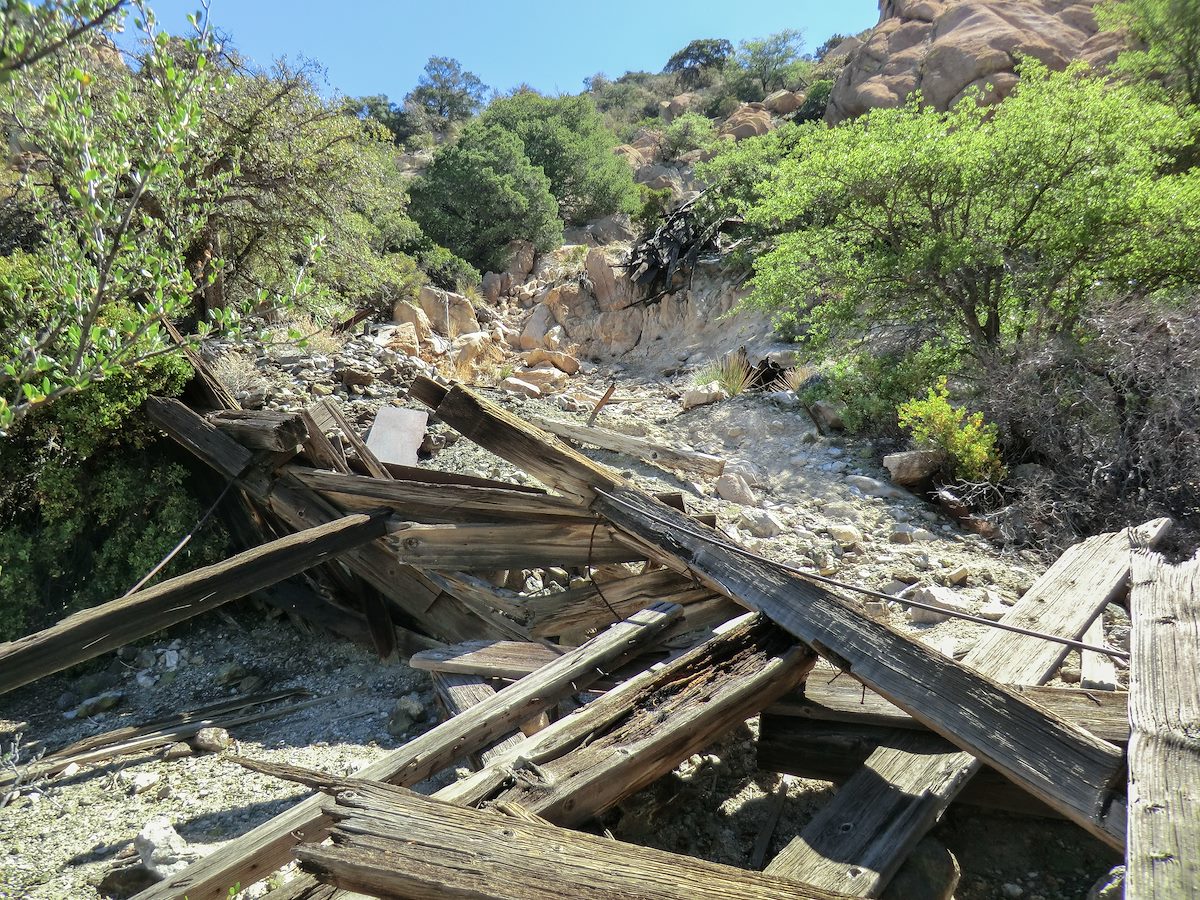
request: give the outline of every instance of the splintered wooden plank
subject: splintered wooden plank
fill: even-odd
[[[365,443],[352,425],[346,420],[337,403],[330,398],[326,398],[317,405],[322,406],[354,450],[359,460],[364,465],[371,476],[384,480],[390,480],[392,476]]]
[[[682,471],[691,475],[715,478],[722,474],[726,460],[709,454],[669,447],[646,440],[598,428],[542,419],[538,419],[533,423],[559,437],[578,443],[583,443],[630,456],[665,467]]]
[[[431,672],[430,676],[436,694],[449,716],[453,717],[464,713],[480,703],[492,698],[498,692],[480,676],[451,673]],[[496,758],[505,751],[519,744],[523,738],[514,733],[496,743],[492,747],[478,751],[470,756],[477,766],[484,765]]]
[[[529,597],[524,600],[531,634],[542,638],[604,626],[654,602],[673,602],[684,606],[709,600],[717,596],[713,591],[669,570],[661,569],[606,582],[598,586],[593,584],[554,594]]]
[[[222,410],[209,415],[208,420],[220,430],[232,437],[245,447],[281,452],[293,450],[307,439],[308,433],[304,420],[299,413],[268,410]]]
[[[417,521],[447,523],[495,520],[540,521],[586,521],[592,518],[576,504],[551,495],[454,484],[434,484],[400,479],[382,480],[368,477],[318,471],[296,466],[287,470],[307,487],[324,494],[351,495],[378,506],[387,504],[404,517]]]
[[[1134,553],[1131,616],[1130,716],[1132,729],[1129,750],[1129,834],[1125,895],[1128,899],[1200,897],[1200,677],[1200,557],[1174,567],[1154,553]]]
[[[592,524],[564,522],[554,524],[520,523],[437,525],[402,523],[392,525],[391,540],[398,558],[409,564],[435,570],[527,568],[547,565],[578,566],[638,561],[644,559],[643,554],[617,539],[611,526],[597,522]]]
[[[651,689],[639,695],[626,717],[614,728],[555,760],[542,762],[496,799],[518,805],[559,825],[579,825],[646,786],[803,681],[816,659],[815,654],[765,617],[755,616],[664,667]]]
[[[1080,650],[1081,686],[1085,689],[1108,691],[1115,691],[1119,684],[1115,664],[1112,657],[1094,651]],[[1106,643],[1103,623],[1103,613],[1092,622],[1083,635],[1083,642],[1095,646],[1102,646]]]
[[[337,821],[331,846],[304,845],[295,851],[304,868],[324,881],[377,896],[473,900],[560,900],[564,895],[601,900],[780,900],[791,898],[827,900],[838,895],[770,876],[487,811],[467,809],[411,793],[346,781],[336,801],[326,801],[325,808]]]
[[[857,896],[877,896],[915,845],[983,764],[979,759],[946,746],[942,753],[930,753],[926,739],[914,734],[872,754],[860,771],[847,780],[834,798],[768,866],[768,870],[785,877],[803,878]],[[1090,623],[1128,585],[1130,545],[1160,539],[1169,528],[1169,520],[1156,520],[1138,529],[1096,536],[1068,550],[1025,594],[1001,621],[1070,638],[1079,638]],[[990,677],[1007,682],[1045,682],[1055,673],[1068,648],[1030,636],[992,630],[969,653],[963,663]],[[1123,812],[1115,799],[1109,841],[1123,833],[1117,820]]]
[[[247,470],[253,458],[252,453],[236,441],[193,412],[177,400],[151,396],[146,399],[144,408],[149,418],[163,429],[175,440],[212,468],[229,478],[235,478]]]
[[[1122,764],[1120,754],[1112,747],[965,666],[944,657],[885,624],[866,619],[858,610],[823,588],[775,564],[748,557],[719,532],[702,533],[684,515],[647,496],[620,477],[459,385],[447,390],[435,384],[427,388],[416,379],[421,397],[445,396],[437,406],[438,417],[469,438],[608,519],[633,538],[651,559],[688,573],[715,590],[752,609],[758,610],[956,745],[982,759],[1106,842],[1121,847],[1124,839],[1124,810],[1113,810],[1113,783]]]
[[[0,694],[113,650],[325,562],[386,533],[386,516],[354,514],[281,538],[223,561],[73,615],[44,630],[0,646]]]
[[[487,747],[510,732],[520,722],[580,690],[662,633],[681,613],[679,606],[664,605],[645,610],[604,632],[584,646],[566,654],[529,677],[512,684],[458,716],[450,719],[366,767],[360,774],[363,778],[414,785],[468,754]],[[176,900],[185,896],[192,900],[225,900],[229,886],[235,883],[250,884],[270,874],[289,860],[291,850],[300,840],[320,840],[330,822],[322,815],[320,797],[311,797],[224,846],[186,869],[139,893],[134,900]]]
[[[850,678],[840,677],[831,681],[832,673],[825,669],[814,672],[804,685],[803,693],[789,694],[763,711],[763,718],[794,718],[817,721],[842,722],[860,727],[899,728],[925,731],[925,727],[902,710]],[[1126,743],[1129,733],[1126,692],[1011,685],[1011,689],[1110,743]],[[796,752],[803,753],[802,728],[798,733]]]

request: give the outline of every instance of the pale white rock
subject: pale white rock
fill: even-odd
[[[740,474],[727,472],[717,479],[715,487],[719,496],[723,499],[746,506],[752,506],[756,504],[757,498],[745,479]]]
[[[946,574],[946,579],[950,584],[958,586],[966,584],[971,574],[970,569],[963,565],[959,565]]]
[[[681,401],[683,409],[687,410],[727,399],[729,395],[717,382],[713,381],[702,385],[691,388],[685,393]]]
[[[511,376],[498,383],[498,387],[506,392],[520,395],[532,398],[537,398],[542,396],[541,390],[534,385]]]
[[[857,489],[862,493],[868,496],[890,499],[912,499],[912,494],[896,486],[880,480],[862,475],[848,475],[845,480],[848,484]]]
[[[754,536],[764,538],[776,536],[783,532],[785,526],[781,519],[774,513],[760,509],[746,508],[742,513],[738,521],[738,525],[749,532]]]
[[[126,781],[130,795],[140,794],[148,790],[159,782],[161,777],[158,773],[152,772],[139,772],[131,774],[127,777]]]
[[[168,878],[178,873],[200,857],[200,853],[189,845],[176,831],[165,816],[152,818],[139,832],[134,841],[135,847],[146,870],[160,880]]]
[[[219,752],[232,746],[232,739],[226,729],[218,727],[207,727],[199,730],[193,737],[191,741],[192,747],[197,750],[211,752]]]
[[[580,364],[578,359],[569,354],[557,351],[538,348],[530,351],[524,355],[526,365],[533,367],[543,363],[549,363],[568,375],[576,375],[580,369]]]
[[[971,604],[952,590],[936,585],[923,586],[918,584],[902,594],[900,599],[915,601],[952,612],[971,613]],[[928,610],[910,606],[908,610],[909,621],[915,624],[936,624],[946,621],[952,617],[934,610]]]
[[[540,363],[532,368],[524,367],[514,372],[513,377],[521,382],[535,386],[543,395],[555,393],[566,387],[570,376],[550,363]]]
[[[853,525],[845,523],[832,523],[826,530],[831,538],[844,548],[854,546],[862,542],[864,537],[860,529]]]

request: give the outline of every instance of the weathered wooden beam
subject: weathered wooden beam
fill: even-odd
[[[856,726],[927,731],[925,726],[874,692],[848,677],[834,677],[836,673],[828,669],[819,669],[807,680],[802,691],[787,695],[763,711],[763,717],[787,717],[828,722],[843,722]],[[1010,685],[1011,689],[1109,743],[1122,744],[1128,741],[1129,729],[1126,692]],[[796,748],[800,752],[803,741]]]
[[[981,766],[981,761],[946,745],[941,753],[930,753],[925,739],[912,734],[913,749],[906,751],[904,737],[872,754],[866,763],[767,868],[783,877],[797,877],[860,896],[877,896],[909,852]],[[1156,520],[1138,529],[1096,536],[1068,550],[1005,615],[1002,622],[1077,639],[1105,606],[1123,592],[1128,582],[1130,545],[1162,538],[1170,527],[1169,520]],[[964,664],[1005,683],[1043,682],[1054,674],[1068,650],[1065,646],[1025,635],[993,630],[986,634],[964,659]]]
[[[193,412],[177,400],[152,396],[145,399],[144,408],[149,418],[169,435],[207,465],[229,478],[236,478],[244,473],[253,459],[252,453],[236,441]]]
[[[779,566],[750,557],[717,532],[702,534],[681,514],[639,492],[620,477],[460,386],[448,389],[436,410],[438,417],[469,438],[597,512],[637,539],[650,558],[690,573],[705,584],[748,607],[760,611],[956,745],[998,769],[1093,834],[1118,847],[1124,843],[1124,810],[1113,807],[1113,786],[1122,765],[1121,755],[1110,746],[970,669],[944,657],[886,625],[868,619],[827,590]]]
[[[811,650],[764,617],[754,616],[665,666],[650,690],[640,694],[618,726],[556,759],[542,762],[496,799],[516,804],[559,825],[578,826],[649,784],[803,681],[817,658]]]
[[[713,478],[720,476],[724,470],[725,460],[714,455],[674,448],[643,439],[603,429],[544,419],[535,419],[532,423],[557,436],[576,443],[588,444],[602,449],[620,453],[694,476]]]
[[[451,525],[424,525],[416,523],[393,523],[390,538],[398,558],[408,564],[434,570],[525,568],[549,565],[576,566],[638,561],[644,559],[643,555],[615,537],[612,527],[597,520],[594,524],[570,522],[552,524],[514,523]]]
[[[532,596],[524,599],[530,632],[537,637],[555,636],[604,626],[654,602],[666,601],[686,606],[712,599],[720,595],[670,570],[660,569],[646,573],[572,589],[557,594]]]
[[[429,672],[435,693],[449,717],[460,715],[481,703],[490,699],[498,692],[480,676],[438,672]],[[507,750],[519,744],[521,740],[515,729],[513,733],[491,746],[469,755],[476,767],[485,765]]]
[[[247,448],[280,452],[293,450],[308,438],[308,430],[303,418],[299,413],[268,410],[222,410],[210,414],[207,419],[220,430]]]
[[[558,702],[561,698],[585,689],[592,681],[662,633],[682,612],[678,606],[664,605],[642,611],[630,619],[612,627],[582,647],[567,653],[535,674],[502,689],[496,695],[432,729],[362,770],[362,778],[412,785],[443,769],[459,758],[486,747],[511,731],[517,723]],[[312,797],[255,828],[173,876],[137,895],[135,900],[226,900],[228,888],[235,883],[250,884],[266,876],[289,861],[291,849],[302,840],[320,840],[330,822],[322,815],[320,797]]]
[[[1104,691],[1115,691],[1119,685],[1114,658],[1098,652],[1087,650],[1080,650],[1080,683],[1083,688]],[[1103,614],[1096,617],[1081,637],[1085,643],[1095,646],[1104,646],[1105,640]]]
[[[1154,553],[1134,553],[1130,609],[1132,622],[1130,683],[1129,808],[1130,830],[1125,887],[1127,899],[1200,896],[1200,677],[1200,557],[1174,567]]]
[[[0,694],[115,649],[282,580],[386,534],[387,516],[381,513],[374,515],[352,515],[288,536],[119,599],[69,616],[47,629],[0,646]]]
[[[415,794],[384,790],[377,786],[344,782],[337,801],[326,801],[325,810],[337,820],[332,847],[302,846],[295,851],[305,868],[332,884],[378,896],[512,900],[559,900],[567,889],[572,896],[609,900],[779,900],[786,898],[829,900],[838,895],[761,874],[487,811],[466,809]]]
[[[335,424],[354,450],[359,460],[373,477],[384,480],[389,480],[392,476],[365,443],[352,425],[346,420],[337,403],[330,398],[325,398],[318,405],[324,408],[327,415]]]
[[[574,522],[595,520],[566,499],[549,495],[454,484],[437,484],[398,479],[383,480],[367,477],[320,471],[294,466],[286,470],[306,487],[329,496],[337,502],[344,496],[355,497],[376,507],[386,504],[403,516],[415,521],[439,523],[466,523],[492,521],[560,522],[566,520]]]

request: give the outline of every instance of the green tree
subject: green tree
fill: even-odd
[[[405,98],[424,112],[437,130],[444,131],[452,124],[469,119],[482,105],[488,89],[481,79],[472,72],[464,70],[459,62],[453,58],[432,56],[428,61],[416,88]]]
[[[702,85],[713,71],[719,71],[733,54],[733,47],[730,41],[723,39],[696,39],[671,56],[662,72],[677,75],[679,85],[686,89],[691,89]]]
[[[477,120],[468,124],[457,141],[440,148],[423,176],[411,188],[411,214],[431,240],[482,269],[501,270],[507,265],[506,246],[513,239],[531,240],[539,250],[548,250],[562,241],[562,225],[546,173],[529,162],[520,139],[511,131]]]
[[[675,159],[689,151],[711,147],[716,140],[716,130],[710,119],[698,113],[689,111],[675,118],[664,131],[664,152],[669,159]]]
[[[9,80],[18,72],[56,53],[87,34],[119,21],[121,8],[128,5],[128,0],[58,0],[36,4],[27,0],[10,0],[4,4],[0,24],[0,82]]]
[[[760,98],[795,81],[801,74],[797,67],[804,47],[803,34],[800,30],[787,29],[763,38],[744,41],[740,43],[732,62],[737,79],[754,87]]]
[[[187,40],[172,39],[157,30],[150,10],[134,3],[147,48],[136,72],[111,64],[115,53],[106,39],[64,42],[62,37],[79,29],[61,18],[79,5],[50,4],[25,23],[31,28],[12,59],[34,46],[54,46],[52,54],[29,54],[4,85],[0,100],[22,150],[40,163],[26,168],[24,183],[43,234],[33,282],[9,290],[0,325],[0,434],[38,407],[173,350],[159,321],[185,312],[196,284],[176,247],[201,229],[210,198],[222,190],[221,179],[191,165],[186,146],[197,137],[201,97],[220,86],[209,79],[206,66],[213,48],[202,25],[192,20],[198,34]],[[104,28],[120,29],[124,19],[119,11],[104,19]],[[12,25],[13,7],[5,7],[5,26]]]
[[[1132,87],[1113,87],[1078,64],[1054,75],[1030,60],[1022,66],[1019,88],[1000,106],[985,110],[969,100],[942,114],[913,101],[899,109],[876,109],[863,119],[831,129],[802,125],[800,140],[746,212],[749,223],[779,233],[772,250],[757,260],[752,301],[813,326],[818,337],[840,330],[900,325],[983,354],[1029,338],[1034,344],[1055,334],[1072,332],[1096,292],[1133,296],[1200,278],[1200,169],[1177,175],[1160,174],[1171,153],[1194,137],[1186,119],[1169,106],[1145,101]]]
[[[525,92],[494,101],[480,116],[481,123],[508,131],[519,139],[530,162],[545,173],[564,220],[573,225],[618,211],[633,212],[637,196],[629,166],[611,153],[617,138],[605,125],[591,98],[587,96],[544,97],[535,93]]]
[[[1120,54],[1111,70],[1139,79],[1158,80],[1173,94],[1193,105],[1200,105],[1200,0],[1109,0],[1097,7],[1097,15],[1103,28],[1124,29],[1136,42],[1134,47]]]

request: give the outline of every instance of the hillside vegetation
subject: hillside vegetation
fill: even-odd
[[[699,38],[673,54],[659,72],[595,73],[577,95],[547,96],[525,86],[497,95],[457,60],[432,55],[418,85],[398,103],[383,95],[328,98],[315,64],[253,66],[198,19],[190,35],[165,35],[143,2],[64,1],[6,4],[0,58],[0,100],[11,137],[0,230],[0,639],[23,632],[33,621],[124,592],[177,541],[212,498],[139,417],[146,395],[179,393],[191,373],[163,324],[171,320],[191,343],[218,332],[269,341],[326,341],[332,326],[364,308],[385,313],[429,284],[477,295],[482,271],[505,269],[516,240],[550,251],[571,227],[624,213],[652,232],[673,198],[639,183],[618,145],[648,135],[671,165],[694,165],[705,191],[698,214],[739,220],[731,265],[752,274],[750,304],[768,310],[821,374],[807,383],[803,399],[841,402],[849,427],[895,448],[911,438],[950,451],[943,479],[978,506],[1022,509],[1009,533],[1042,544],[1164,512],[1200,528],[1200,334],[1194,316],[1200,273],[1200,121],[1196,66],[1200,13],[1196,0],[1109,0],[1098,9],[1102,25],[1128,35],[1128,48],[1108,71],[1023,62],[1020,83],[998,107],[978,105],[972,96],[944,113],[912,100],[829,128],[822,116],[846,56],[836,35],[808,54],[798,29],[739,43]],[[782,126],[742,141],[718,133],[718,121],[781,90],[798,92]],[[226,536],[212,524],[162,575],[204,565],[226,551]],[[130,54],[115,49],[120,28],[141,36]]]

